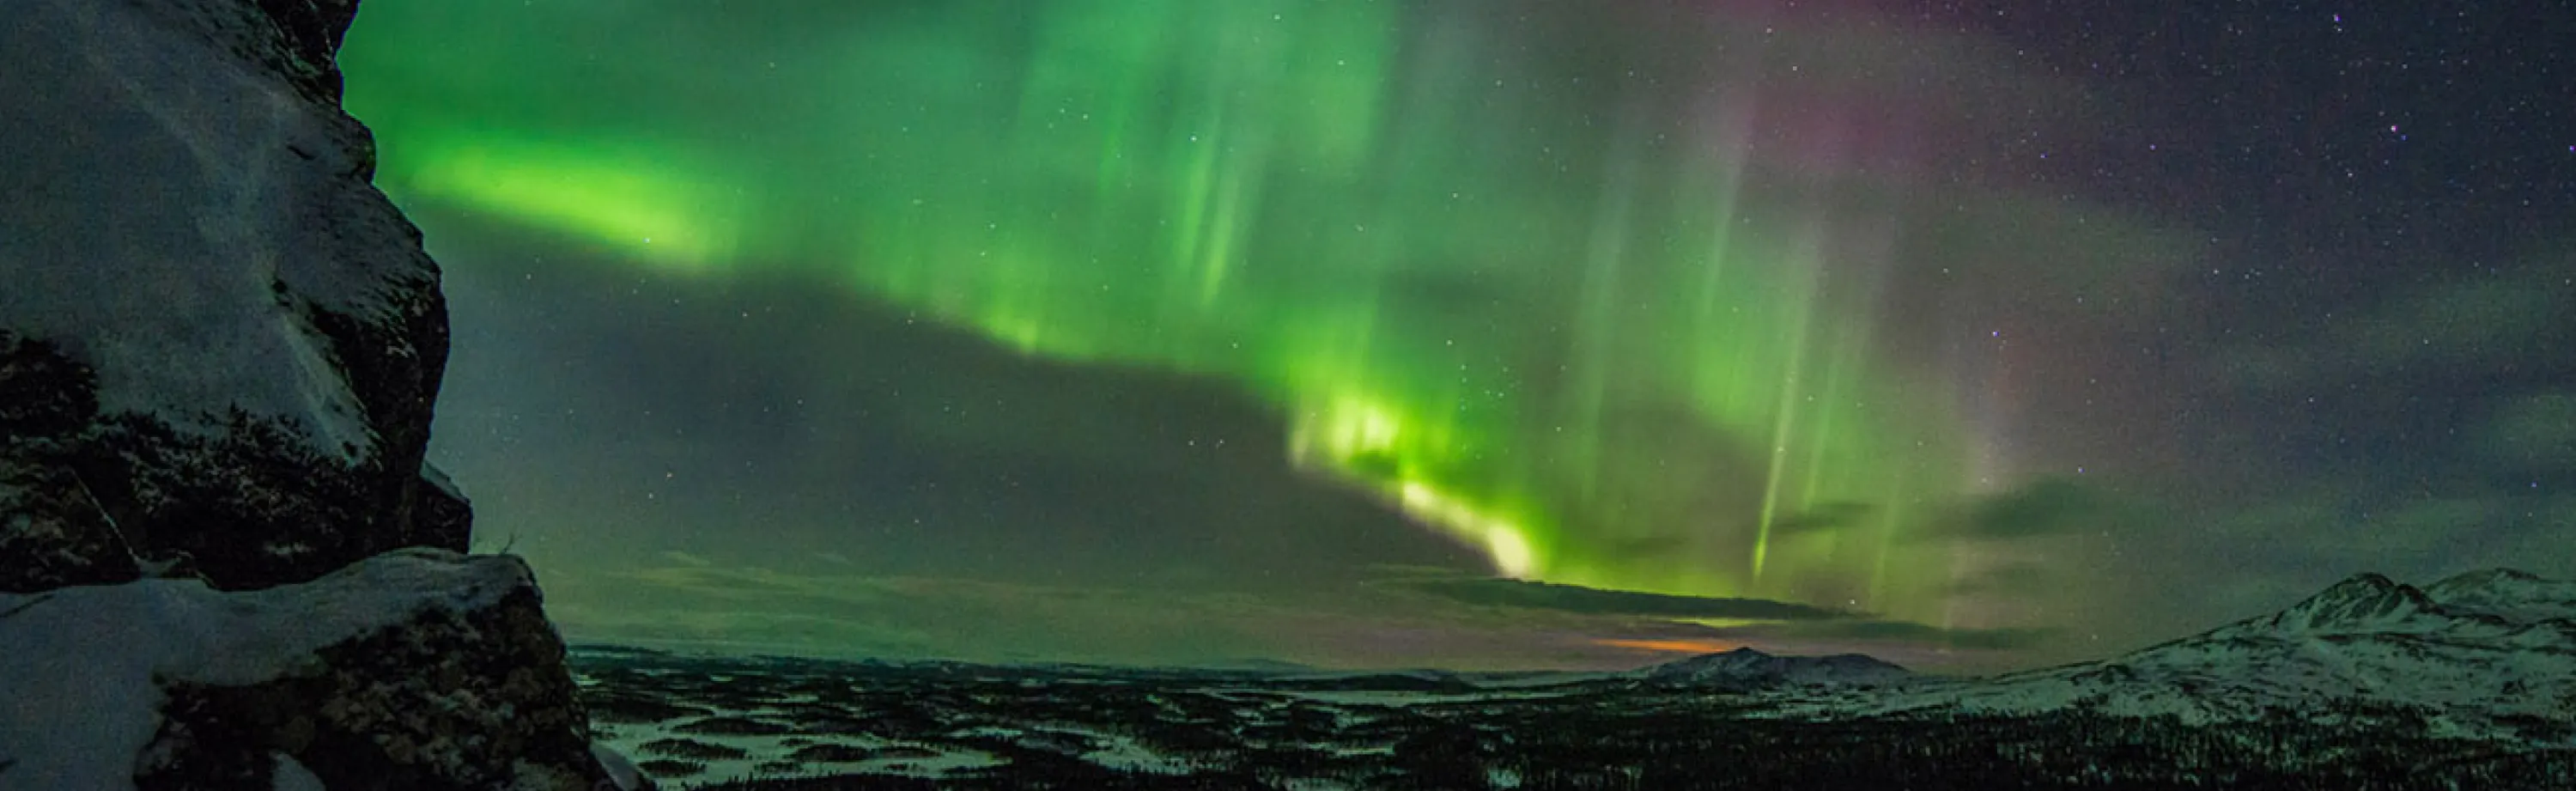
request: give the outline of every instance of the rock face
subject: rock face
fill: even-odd
[[[355,10],[354,0],[14,0],[0,12],[0,329],[0,789],[581,789],[631,786],[634,772],[594,749],[563,653],[526,566],[511,557],[466,557],[470,510],[423,458],[448,336],[437,272],[412,225],[370,184],[374,159],[369,133],[340,110],[334,54]]]
[[[333,53],[355,10],[348,0],[20,0],[0,30],[0,220],[0,575],[0,592],[133,580],[152,570],[190,570],[223,589],[253,589],[313,579],[362,558],[405,545],[465,549],[469,515],[464,502],[423,467],[432,405],[445,361],[447,328],[437,272],[414,229],[369,183],[375,158],[367,131],[340,111]]]
[[[0,597],[0,693],[0,786],[19,788],[272,789],[280,773],[304,772],[331,789],[592,788],[609,778],[591,750],[572,680],[563,668],[564,647],[541,612],[539,594],[524,563],[507,556],[468,557],[440,550],[405,549],[367,560],[316,581],[249,592],[219,592],[196,580],[163,579]]]

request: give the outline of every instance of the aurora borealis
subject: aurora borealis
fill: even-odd
[[[966,333],[1035,366],[1239,394],[1219,424],[1315,485],[1401,516],[1474,562],[1450,568],[1576,589],[1805,604],[1936,634],[2039,628],[2098,633],[2149,580],[2107,572],[2172,543],[2126,532],[2152,519],[2225,524],[2278,499],[2201,483],[2229,464],[2188,461],[2234,432],[2194,427],[2215,370],[2268,353],[2188,323],[2236,321],[2198,273],[2243,267],[2279,238],[2218,245],[2237,230],[2107,174],[2175,126],[2126,88],[2040,62],[2006,31],[1861,3],[1563,3],[1108,0],[754,4],[370,0],[344,56],[350,108],[380,136],[379,184],[421,219],[462,303],[478,282],[572,278],[724,303],[653,315],[735,352],[696,351],[699,404],[799,399],[756,369],[871,371],[884,358],[860,336],[720,329],[715,318],[775,309],[751,296],[793,293],[812,311],[883,312]],[[757,558],[920,515],[819,506],[757,516],[700,503],[685,534],[653,536],[680,564],[640,575],[787,565]],[[462,480],[509,494],[481,500],[482,524],[574,546],[634,541],[576,521],[629,509],[573,506],[594,496],[512,486],[499,450],[450,450]],[[1134,597],[1157,549],[1138,545],[1116,575],[1071,574],[1044,542],[996,551],[958,577],[1028,579]],[[1064,440],[1073,467],[1133,456],[1099,447],[1169,432],[1050,430],[904,433],[1008,455]],[[1273,535],[1281,553],[1366,559],[1439,565],[1439,552],[1282,518],[1286,530],[1334,537],[1329,552]],[[509,410],[507,388],[473,394],[474,308],[460,305],[459,367],[441,442],[484,442],[454,410]],[[775,458],[779,447],[710,427],[667,453]],[[786,488],[767,472],[675,496],[776,501]],[[996,627],[979,651],[1045,654],[1069,638]],[[974,524],[1082,522],[1097,504],[1084,497]],[[1598,634],[1601,645],[1665,644],[1729,624],[1701,613],[1674,634]],[[583,580],[585,550],[530,550],[543,571]],[[956,483],[903,501],[944,510],[985,490]],[[974,527],[900,540],[989,545]],[[1455,654],[1375,648],[1342,655],[1412,661]],[[755,346],[796,353],[722,374]],[[1088,542],[1118,526],[1062,527],[1059,540]],[[859,470],[900,450],[845,447]],[[2363,313],[2395,299],[2374,293],[2333,307]],[[965,388],[999,404],[1047,396]],[[644,390],[677,383],[603,379],[598,387]],[[2050,182],[2089,167],[2097,190]],[[841,332],[883,336],[887,323],[858,320]],[[1380,578],[1355,590],[1425,589]]]

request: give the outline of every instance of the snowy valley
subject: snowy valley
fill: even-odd
[[[2420,589],[2361,574],[2285,610],[2109,660],[1975,680],[1919,676],[1867,657],[1775,657],[1745,648],[1615,674],[1299,673],[717,657],[599,646],[576,650],[574,664],[602,736],[668,785],[735,789],[910,788],[1959,788],[2549,788],[2576,782],[2576,638],[2576,585],[2500,570],[2465,574]]]

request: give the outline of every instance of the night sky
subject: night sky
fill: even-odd
[[[1230,0],[707,2],[703,0],[367,0],[343,54],[349,109],[379,134],[379,184],[418,221],[446,271],[456,336],[432,455],[477,502],[479,547],[527,554],[572,637],[867,656],[1150,663],[1289,661],[1325,666],[1622,667],[1743,644],[1783,652],[1859,650],[1930,669],[1988,669],[2100,656],[2271,609],[2360,570],[2416,580],[2493,565],[2576,576],[2576,58],[2576,9],[2562,3],[2038,3]]]

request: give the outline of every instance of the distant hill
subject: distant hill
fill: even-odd
[[[1746,647],[1731,651],[1701,655],[1662,664],[1637,671],[1637,675],[1650,682],[1693,686],[1729,691],[1744,691],[1798,687],[1873,687],[1901,682],[1914,677],[1907,669],[1866,655],[1848,654],[1825,656],[1776,656]]]
[[[1930,683],[1882,694],[1832,695],[1784,710],[1791,715],[1938,713],[2014,715],[2079,710],[2123,716],[2170,716],[2193,723],[2255,720],[2270,716],[2355,720],[2420,717],[2442,732],[2466,736],[2509,736],[2535,724],[2567,722],[2576,712],[2576,584],[2503,569],[2466,573],[2418,589],[2375,574],[2356,575],[2277,613],[2249,619],[2111,659],[1978,680]]]

